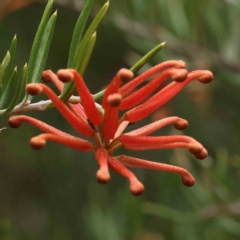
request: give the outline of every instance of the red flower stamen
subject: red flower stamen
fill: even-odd
[[[11,128],[18,128],[25,122],[36,127],[42,131],[48,133],[56,134],[56,135],[69,137],[73,137],[73,136],[64,132],[60,131],[60,130],[53,127],[43,122],[28,116],[23,115],[19,115],[17,116],[13,116],[9,118],[8,123]]]
[[[197,159],[201,160],[205,159],[208,155],[208,151],[204,148],[203,149],[200,153],[195,153],[194,155]]]
[[[102,148],[98,148],[96,152],[95,153],[95,157],[98,163],[100,168],[97,172],[96,177],[98,182],[103,183],[107,183],[110,179],[110,175],[108,169],[108,153],[106,149]]]
[[[148,135],[168,125],[173,124],[175,128],[179,130],[183,130],[187,128],[189,122],[184,119],[177,117],[168,117],[154,122],[143,127],[132,131],[125,134],[125,135],[132,136],[143,136]]]
[[[188,78],[185,81],[181,82],[174,82],[170,84],[164,88],[151,98],[143,104],[140,105],[130,110],[125,114],[124,119],[125,120],[132,122],[136,122],[144,118],[150,114],[158,108],[163,105],[176,95],[178,93],[188,84],[192,81],[196,79],[203,83],[207,83],[211,81],[213,78],[213,74],[209,71],[205,71],[197,70],[199,71],[194,71],[188,74]]]
[[[153,162],[122,155],[115,158],[110,155],[117,149],[122,146],[127,149],[138,150],[173,148],[187,148],[197,159],[203,159],[207,156],[208,152],[201,144],[191,137],[181,135],[171,136],[147,136],[150,134],[168,125],[172,124],[176,129],[181,130],[185,129],[188,125],[187,121],[178,117],[170,117],[162,119],[127,133],[123,134],[127,126],[147,116],[172,98],[189,83],[195,79],[203,83],[207,83],[211,81],[213,77],[212,73],[208,71],[195,71],[188,74],[184,68],[186,67],[184,61],[167,61],[154,67],[132,80],[133,74],[130,70],[122,69],[117,73],[105,91],[102,102],[102,107],[105,111],[103,116],[98,112],[93,97],[87,88],[81,76],[74,69],[58,70],[58,77],[50,71],[43,72],[42,78],[47,82],[53,82],[61,93],[63,89],[63,82],[74,80],[81,100],[82,104],[75,105],[68,103],[63,103],[52,90],[42,84],[28,84],[26,88],[27,92],[32,95],[36,95],[43,92],[50,98],[55,106],[75,129],[84,136],[91,137],[95,140],[95,145],[88,141],[65,133],[42,122],[26,116],[17,116],[9,118],[9,125],[16,128],[20,126],[24,121],[35,126],[46,133],[38,135],[30,140],[31,146],[36,149],[44,147],[47,141],[54,141],[80,151],[94,151],[99,168],[96,174],[97,181],[101,183],[107,183],[110,179],[109,168],[121,175],[129,180],[131,193],[137,196],[144,191],[144,187],[134,174],[124,166],[150,169],[168,172],[173,172],[182,175],[182,182],[187,186],[193,186],[195,181],[192,175],[186,170],[182,168],[166,164]],[[123,110],[135,106],[143,101],[153,93],[164,80],[170,76],[174,81],[152,96],[145,102],[127,112],[118,121],[119,109]],[[143,87],[129,95],[133,90],[150,77],[160,72],[168,67],[168,69],[161,73]],[[129,82],[124,86],[120,88],[122,82]],[[71,107],[71,111],[67,106]]]
[[[131,92],[138,86],[146,80],[157,73],[167,68],[186,68],[186,63],[181,60],[169,60],[171,61],[166,61],[159,64],[151,68],[140,75],[125,85],[119,89],[119,93],[123,96],[125,96]]]
[[[203,146],[194,139],[190,137],[186,136],[162,136],[158,137],[146,136],[130,136],[126,134],[124,134],[119,137],[119,140],[123,146],[127,149],[134,150],[142,150],[170,148],[188,148],[191,153],[195,154],[199,154],[204,150]]]
[[[120,69],[113,79],[106,89],[106,90],[103,96],[102,105],[103,109],[105,109],[104,118],[103,133],[103,137],[106,139],[113,139],[116,131],[118,127],[118,107],[122,99],[121,94],[117,93],[120,86],[122,82],[126,82],[133,78],[133,74],[130,70],[126,69]]]
[[[60,136],[55,134],[45,133],[46,134],[41,134],[35,137],[31,138],[30,143],[31,146],[35,149],[40,149],[44,147],[46,143],[46,141],[53,141],[64,145],[72,148],[79,151],[88,152],[93,150],[94,149],[94,145],[90,142],[79,138],[67,137],[63,135]]]
[[[37,95],[41,93],[42,92],[44,92],[53,103],[58,110],[65,118],[75,129],[78,132],[85,136],[89,137],[93,135],[94,131],[87,123],[80,118],[79,118],[71,111],[69,109],[57,96],[52,90],[43,84],[39,83],[31,83],[26,86],[26,91],[31,95]]]
[[[46,70],[44,71],[43,71],[42,75],[42,79],[41,77],[42,81],[46,82],[44,83],[49,83],[51,82],[56,86],[60,93],[61,92],[62,92],[64,85],[62,81],[60,81],[60,80],[55,73],[54,73],[50,70]]]
[[[103,133],[103,137],[106,139],[113,139],[116,131],[118,127],[118,107],[122,99],[120,94],[116,93],[115,94],[109,95],[108,100],[109,107],[105,110],[104,118]]]
[[[87,87],[83,79],[78,73],[76,70],[72,69],[66,70],[59,70],[57,73],[57,74],[60,78],[62,81],[61,77],[64,76],[63,79],[64,80],[66,80],[68,75],[68,80],[72,79],[73,80],[74,80],[78,93],[81,98],[81,103],[87,116],[91,122],[95,125],[100,125],[103,120],[103,118],[97,109],[95,105],[95,103],[93,97]]]
[[[187,76],[188,72],[184,69],[168,69],[156,77],[146,85],[133,93],[127,97],[123,99],[119,108],[121,110],[123,110],[131,108],[135,106],[144,100],[158,87],[167,79],[170,77],[175,81],[180,82],[178,81],[183,81]]]
[[[60,92],[62,93],[64,85],[62,81],[59,79],[57,75],[50,70],[47,70],[42,73],[42,80],[47,83],[52,82],[56,86],[59,91]],[[85,122],[87,119],[87,118],[84,111],[83,106],[82,108],[81,104],[77,104],[67,103],[68,105],[72,110],[78,117],[83,119]],[[66,78],[66,76],[61,76],[61,78]],[[65,80],[66,82],[66,79]]]
[[[124,69],[120,69],[108,86],[105,91],[102,102],[102,105],[103,109],[107,109],[109,106],[108,101],[108,97],[113,94],[117,93],[122,82],[127,82],[131,80],[133,76],[133,74],[130,70],[126,69],[122,68]]]
[[[123,155],[119,155],[121,156],[116,157],[120,162],[126,166],[130,167],[139,168],[144,168],[154,170],[162,171],[167,172],[171,172],[176,173],[182,175],[182,181],[184,185],[189,186],[189,187],[194,185],[195,181],[193,176],[186,170],[180,167],[174,166],[167,164],[162,163],[152,162],[137,158],[127,156]]]
[[[143,193],[144,191],[144,187],[142,183],[137,179],[135,175],[122,164],[115,158],[113,157],[109,157],[108,160],[109,166],[112,170],[121,175],[129,180],[130,184],[130,190],[133,195],[139,195]]]

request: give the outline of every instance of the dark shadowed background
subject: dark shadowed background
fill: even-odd
[[[74,239],[121,240],[129,239],[146,240],[207,240],[211,239],[226,240],[240,240],[240,124],[240,5],[239,0],[203,0],[199,1],[179,0],[111,0],[109,12],[97,31],[97,43],[87,71],[84,77],[91,91],[95,93],[107,85],[118,69],[125,67],[129,68],[142,56],[160,42],[167,41],[166,45],[140,72],[164,60],[179,59],[186,61],[189,70],[200,69],[209,69],[216,75],[212,84],[204,85],[194,82],[171,101],[145,120],[141,121],[137,126],[168,116],[177,116],[187,119],[191,125],[183,133],[195,138],[203,144],[209,152],[209,156],[203,161],[195,160],[186,149],[135,152],[122,150],[117,152],[145,159],[167,163],[185,167],[196,177],[195,187],[189,188],[182,185],[180,177],[175,174],[144,170],[134,171],[145,186],[145,193],[139,197],[131,196],[127,180],[113,173],[108,185],[99,185],[94,178],[97,168],[93,153],[81,153],[55,143],[48,143],[44,149],[35,152],[29,145],[29,139],[41,132],[27,124],[16,130],[9,128],[0,135],[0,240],[61,240]],[[46,1],[17,0],[2,0],[0,4],[0,59],[4,56],[15,33],[17,34],[18,42],[16,65],[21,68],[28,59],[35,33],[45,7]],[[58,18],[54,36],[46,67],[55,70],[66,67],[69,46],[74,26],[83,4],[80,0],[65,1],[57,1],[53,9],[58,9]],[[25,114],[35,117],[69,133],[76,134],[73,129],[54,108],[44,112],[31,111]],[[165,135],[178,133],[171,126],[155,133]],[[96,0],[92,17],[105,1]],[[9,115],[0,118],[0,128],[6,126]]]

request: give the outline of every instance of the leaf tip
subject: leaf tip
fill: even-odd
[[[104,7],[107,7],[108,8],[110,4],[110,1],[108,0],[107,1],[104,5]]]

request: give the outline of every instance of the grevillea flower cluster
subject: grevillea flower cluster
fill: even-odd
[[[85,140],[71,135],[61,131],[43,122],[25,115],[13,116],[9,119],[9,125],[14,128],[17,128],[24,122],[31,124],[43,131],[44,133],[32,138],[29,144],[35,149],[40,149],[44,147],[47,141],[53,141],[62,144],[79,151],[86,152],[94,152],[99,168],[96,174],[97,181],[101,183],[107,183],[110,179],[109,169],[111,169],[129,180],[131,193],[135,195],[140,195],[144,190],[144,186],[137,178],[127,167],[143,168],[177,173],[181,175],[183,184],[187,186],[193,186],[195,181],[193,177],[186,169],[179,167],[162,163],[154,162],[123,155],[117,156],[113,156],[114,151],[120,147],[138,151],[150,149],[186,148],[198,159],[203,159],[208,155],[207,151],[201,144],[191,137],[182,135],[164,136],[148,136],[153,132],[166,126],[172,124],[176,129],[181,130],[185,129],[188,125],[187,121],[176,116],[164,118],[130,132],[124,133],[128,125],[139,121],[148,116],[171,99],[187,85],[195,79],[199,80],[202,83],[208,83],[213,79],[213,75],[210,71],[204,70],[197,70],[189,73],[186,69],[186,64],[182,61],[171,60],[158,64],[135,78],[130,70],[126,69],[119,70],[105,90],[102,100],[100,111],[93,98],[83,79],[76,70],[72,69],[59,70],[56,74],[49,70],[43,72],[42,79],[46,82],[53,82],[61,93],[62,91],[64,82],[74,81],[79,95],[81,99],[81,104],[63,103],[51,89],[44,84],[40,83],[31,83],[26,86],[27,93],[34,96],[43,93],[50,99],[58,110],[74,128],[80,134],[88,138],[92,138],[93,141]],[[155,91],[163,82],[170,78],[172,82],[159,90]],[[123,112],[122,116],[119,116],[122,110]],[[152,77],[151,81],[145,82]]]

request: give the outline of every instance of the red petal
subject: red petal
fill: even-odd
[[[103,137],[106,139],[113,139],[117,130],[118,126],[118,108],[113,108],[113,107],[105,111],[104,118],[105,118],[103,128]]]
[[[106,89],[103,97],[102,106],[105,109],[107,109],[109,105],[108,102],[108,97],[112,94],[117,93],[121,84],[121,82],[123,82],[127,81],[133,77],[133,73],[130,70],[126,69],[120,69],[108,86]]]
[[[31,117],[23,115],[19,115],[17,116],[13,116],[9,118],[8,122],[9,126],[13,128],[17,128],[19,127],[25,122],[32,125],[36,127],[42,131],[48,133],[56,134],[57,135],[69,137],[73,137],[74,139],[74,136],[70,135],[43,122]]]
[[[133,195],[138,195],[142,194],[144,190],[144,186],[142,184],[130,170],[129,170],[115,158],[111,157],[109,157],[109,167],[114,171],[126,178],[130,181],[130,190]]]
[[[182,175],[182,181],[184,185],[189,186],[193,186],[195,182],[194,178],[193,177],[186,169],[179,167],[167,164],[154,162],[128,156],[122,155],[118,157],[115,157],[122,163],[126,166],[130,167],[141,168],[149,169],[167,172],[171,172],[176,173]]]
[[[60,81],[60,80],[56,74],[54,74],[51,70],[47,70],[42,73],[42,80],[45,82],[50,83],[48,82],[53,82],[55,86],[56,86],[60,93],[62,93],[64,85],[62,81]],[[81,104],[74,104],[67,102],[69,103],[67,103],[74,113],[80,118],[81,118],[86,121],[86,116],[83,107],[82,108]]]
[[[147,84],[124,99],[122,101],[119,108],[121,110],[123,110],[134,107],[135,106],[144,100],[158,87],[164,82],[167,78],[172,77],[177,75],[177,79],[185,79],[187,76],[187,71],[184,69],[171,69],[173,68],[169,69],[160,74]]]
[[[108,153],[105,148],[100,148],[96,150],[95,157],[98,163],[100,168],[97,172],[97,175],[96,175],[98,182],[103,183],[107,183],[110,179],[110,177],[108,169]]]
[[[140,105],[132,109],[125,114],[125,120],[132,122],[136,122],[144,118],[150,114],[158,108],[167,102],[183,89],[185,86],[195,79],[199,78],[201,81],[206,83],[210,81],[213,77],[212,73],[209,71],[205,71],[197,70],[199,71],[194,71],[188,74],[188,78],[185,81],[181,82],[174,82],[170,84],[164,88],[151,98],[143,104]]]
[[[94,131],[85,121],[80,118],[77,117],[58,97],[52,90],[43,84],[39,83],[31,83],[26,86],[26,90],[29,94],[33,95],[37,95],[41,93],[43,91],[53,103],[58,110],[65,118],[76,130],[77,131],[85,136],[91,137],[93,135]]]
[[[127,133],[124,135],[133,136],[143,136],[151,134],[151,133],[160,129],[170,124],[174,124],[174,125],[177,129],[181,130],[185,129],[188,125],[188,122],[185,120],[181,118],[177,117],[168,117],[154,122],[145,126]]]
[[[81,98],[81,103],[84,109],[87,116],[91,122],[95,125],[100,125],[103,120],[103,118],[102,116],[97,109],[95,105],[94,99],[86,85],[83,79],[76,70],[73,69],[69,70],[73,73],[74,77],[75,84],[79,95]]]
[[[113,139],[117,130],[118,126],[118,107],[122,99],[120,94],[116,93],[108,96],[108,106],[105,110],[104,116],[103,135],[104,138],[107,139]]]
[[[152,76],[157,73],[167,68],[186,68],[186,64],[181,60],[169,60],[171,61],[166,61],[159,64],[151,68],[128,83],[119,89],[119,93],[123,96],[125,96],[131,92],[139,85]]]
[[[45,133],[46,134],[41,134],[37,136],[32,138],[30,141],[30,145],[35,149],[40,149],[45,146],[47,140],[48,141],[53,141],[67,146],[76,150],[85,152],[92,151],[94,148],[93,144],[91,142],[78,138],[69,137],[56,135],[55,134]]]

